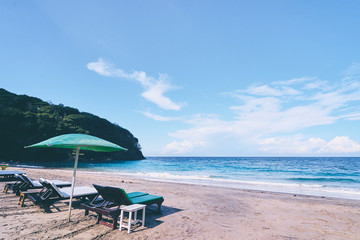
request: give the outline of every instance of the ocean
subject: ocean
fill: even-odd
[[[84,171],[92,171],[105,173],[113,173],[150,180],[187,183],[217,186],[233,188],[258,190],[329,197],[334,197],[360,200],[360,158],[348,157],[229,157],[149,157],[145,160],[137,161],[116,161],[100,163],[95,163],[79,161],[78,169]],[[73,168],[73,163],[62,163],[56,162],[41,165],[37,164],[30,164],[25,167],[63,168],[68,169]]]

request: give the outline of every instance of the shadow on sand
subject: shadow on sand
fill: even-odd
[[[160,214],[158,211],[157,205],[153,205],[151,206],[147,206],[146,211],[146,228],[153,228],[163,223],[163,221],[158,219],[163,217],[177,213],[184,210],[178,208],[170,207],[163,205],[162,205]],[[69,202],[56,202],[55,204],[51,205],[51,207],[45,212],[50,213],[68,211],[68,208]],[[81,201],[74,201],[72,205],[73,208],[81,210]],[[105,217],[104,215],[102,221],[109,222],[110,225],[112,220],[113,219]],[[134,228],[138,231],[142,231],[146,229],[137,229],[140,226],[138,226]],[[141,212],[137,215],[140,216],[142,215]]]

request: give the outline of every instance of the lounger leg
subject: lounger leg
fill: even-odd
[[[113,218],[113,223],[112,230],[115,230],[117,226],[117,219],[119,218]]]
[[[86,217],[89,213],[89,210],[87,209],[85,209],[85,215]]]
[[[46,205],[43,207],[45,212],[50,212],[50,206],[52,205]]]
[[[56,201],[43,201],[45,202],[40,202],[39,204],[41,208],[43,208],[45,212],[51,212],[50,209],[51,205]]]
[[[129,215],[128,228],[128,233],[130,233],[132,218],[132,213],[130,210]]]
[[[4,193],[6,194],[7,193],[9,188],[9,184],[7,182],[4,187],[3,192]]]
[[[21,205],[19,206],[23,207],[24,206],[24,202],[26,197],[24,194],[23,200],[22,198]]]
[[[40,205],[40,209],[41,207],[44,211],[45,212],[50,212],[50,207],[46,205]]]
[[[111,215],[113,219],[113,229],[114,231],[117,227],[117,223],[120,213],[118,212],[117,214]]]
[[[145,225],[145,206],[142,210],[142,227],[146,226]]]
[[[97,222],[95,223],[99,224],[102,219],[102,214],[100,213],[98,213],[97,220]]]
[[[26,194],[22,193],[21,192],[19,199],[18,206],[19,204],[22,208],[24,206],[24,202],[26,197]]]
[[[123,230],[122,229],[123,219],[123,215],[124,211],[122,210],[121,210],[120,220],[119,227],[119,231]]]

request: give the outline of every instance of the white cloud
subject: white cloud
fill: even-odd
[[[183,104],[180,104],[172,102],[169,98],[164,96],[163,94],[168,91],[175,88],[167,83],[165,75],[160,75],[159,79],[154,81],[155,80],[150,79],[150,81],[145,81],[149,83],[145,84],[146,83],[142,83],[144,86],[147,86],[147,90],[143,93],[142,94],[143,97],[148,100],[155,103],[160,107],[167,110],[180,110]]]
[[[313,77],[302,77],[300,78],[294,78],[289,80],[281,81],[275,81],[271,83],[275,85],[285,86],[289,85],[304,84],[306,82],[314,81],[317,78]]]
[[[272,154],[310,154],[308,153],[316,154],[331,154],[352,153],[356,153],[360,152],[360,145],[346,136],[336,137],[328,142],[323,139],[319,138],[305,138],[301,135],[294,135],[296,136],[279,137],[267,138],[263,139],[259,139],[258,142],[262,151]]]
[[[281,91],[277,89],[271,88],[270,87],[266,85],[262,85],[262,86],[255,87],[251,87],[246,91],[250,94],[257,95],[262,95],[267,96],[265,95],[276,96],[281,96],[282,94],[282,92]]]
[[[304,85],[303,89],[307,90],[314,89],[326,89],[328,88],[327,83],[326,81],[317,80],[315,79],[314,81],[307,83]]]
[[[233,145],[232,151],[236,154],[241,154],[241,150],[237,151],[235,146],[246,146],[259,152],[280,154],[284,153],[293,154],[347,153],[360,152],[359,145],[347,137],[337,137],[328,142],[320,138],[305,138],[301,135],[293,135],[311,127],[334,124],[342,119],[359,120],[359,109],[350,107],[353,102],[360,101],[360,89],[357,82],[349,82],[345,81],[332,86],[327,82],[318,80],[314,78],[300,78],[287,81],[275,82],[260,86],[251,86],[244,90],[237,90],[226,94],[241,102],[230,107],[234,114],[231,120],[222,120],[219,115],[209,114],[198,114],[188,119],[189,128],[170,133],[171,136],[181,140],[170,143],[164,148],[164,152],[178,152],[180,148],[182,153],[193,153],[200,145],[210,150],[213,145],[224,149],[229,145]],[[310,81],[314,82],[314,85],[310,85]],[[326,86],[326,88],[319,87]]]
[[[265,85],[257,86],[250,86],[248,89],[244,90],[238,90],[235,92],[242,94],[248,94],[260,96],[273,96],[277,97],[287,95],[301,95],[301,92],[293,88],[284,85],[278,86],[277,87],[274,83],[274,86]]]
[[[345,115],[344,114],[343,119],[352,120],[360,120],[360,112],[354,112],[347,115]]]
[[[329,142],[319,137],[305,137],[300,132],[311,127],[330,125],[342,120],[355,121],[360,120],[360,110],[357,106],[360,100],[360,64],[354,64],[345,71],[343,79],[334,84],[312,77],[296,78],[284,81],[277,81],[266,84],[250,86],[244,89],[235,90],[225,95],[233,97],[238,103],[228,107],[233,113],[232,119],[223,120],[218,114],[196,114],[186,119],[185,123],[189,124],[189,128],[170,133],[169,135],[177,139],[166,145],[163,149],[163,154],[191,154],[205,152],[211,154],[211,150],[215,148],[230,149],[235,155],[252,148],[254,152],[270,154],[321,154],[360,153],[360,144],[346,136],[336,136]],[[166,75],[161,75],[157,78],[149,77],[145,72],[137,71],[128,74],[121,69],[116,69],[110,64],[100,58],[97,62],[89,63],[87,68],[103,76],[123,78],[137,82],[145,88],[141,96],[164,109],[171,110],[180,110],[183,104],[175,103],[163,94],[176,88],[169,83]],[[157,121],[170,121],[179,119],[162,116],[148,112],[141,112],[146,116]]]
[[[323,92],[318,92],[311,98],[317,102],[317,104],[330,109],[331,110],[339,109],[340,108],[347,105],[350,102],[359,101],[360,99],[360,87],[359,82],[341,82],[343,83],[339,86],[338,86],[331,91]]]
[[[337,136],[329,142],[321,149],[320,148],[319,152],[323,152],[328,153],[328,152],[333,153],[353,153],[360,152],[360,144],[359,144],[352,140],[348,137],[347,136],[343,136],[339,137]]]
[[[159,121],[170,121],[179,120],[179,118],[174,118],[162,116],[148,112],[141,112],[143,115],[154,120]]]
[[[87,68],[92,71],[94,71],[99,74],[105,76],[113,76],[114,74],[112,71],[112,66],[108,63],[107,63],[101,58],[99,58],[97,62],[92,62],[87,64]]]
[[[167,154],[171,153],[172,154],[185,154],[191,152],[197,147],[203,145],[200,143],[194,143],[193,141],[187,140],[183,140],[185,141],[174,141],[166,145],[167,146],[163,149],[162,154]]]
[[[300,154],[315,153],[314,149],[319,149],[327,143],[324,140],[319,138],[311,138],[305,139],[302,135],[298,135],[283,137],[276,137],[260,139],[257,140],[261,151],[272,154]]]
[[[141,96],[149,101],[154,103],[163,109],[168,110],[173,110],[177,111],[181,109],[186,103],[175,103],[169,98],[163,95],[167,92],[174,89],[178,89],[178,87],[171,85],[167,79],[167,74],[160,74],[158,79],[148,76],[145,72],[141,71],[135,71],[132,73],[127,73],[121,69],[115,69],[111,63],[107,62],[103,59],[99,58],[97,62],[91,62],[86,65],[88,69],[97,73],[102,76],[122,78],[134,81],[140,84],[145,89]]]

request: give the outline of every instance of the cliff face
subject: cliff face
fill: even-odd
[[[124,151],[107,153],[98,153],[90,151],[84,151],[85,155],[81,159],[97,161],[110,160],[137,160],[144,159],[138,140],[127,130],[102,118],[89,113],[81,112],[74,108],[63,106],[62,104],[56,105],[45,102],[40,99],[23,95],[17,95],[0,88],[0,161],[13,161],[20,162],[33,161],[37,162],[67,160],[72,159],[71,151],[62,149],[24,149],[24,146],[30,145],[58,135],[70,133],[79,133],[88,134],[102,138],[128,149],[128,151]]]

